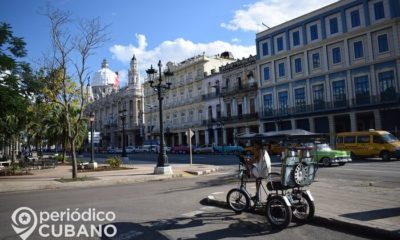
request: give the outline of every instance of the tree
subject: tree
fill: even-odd
[[[77,167],[76,150],[79,137],[82,132],[82,127],[87,128],[83,125],[87,119],[83,114],[88,102],[88,98],[85,86],[88,80],[88,73],[87,60],[94,52],[99,47],[107,40],[106,33],[107,26],[103,26],[98,19],[94,19],[87,21],[81,21],[78,23],[79,29],[79,33],[74,35],[67,28],[72,21],[70,13],[48,8],[45,14],[48,18],[50,22],[52,49],[51,57],[48,58],[46,66],[48,72],[47,81],[47,86],[45,90],[45,94],[50,101],[58,105],[62,108],[66,126],[66,135],[71,148],[72,158],[72,178],[77,178]]]
[[[7,141],[7,145],[11,145],[12,160],[15,160],[15,148],[19,135],[20,131],[24,129],[26,121],[25,113],[32,93],[35,89],[35,84],[31,77],[31,72],[28,64],[27,64],[20,59],[26,56],[25,43],[23,39],[14,35],[9,24],[5,23],[0,23],[0,136]]]

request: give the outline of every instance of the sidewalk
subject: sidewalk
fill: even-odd
[[[391,188],[377,187],[357,181],[347,181],[338,179],[333,182],[328,179],[319,178],[318,181],[313,183],[309,188],[315,201],[316,210],[315,215],[315,221],[322,225],[333,225],[337,227],[374,235],[382,239],[400,239],[400,188]],[[225,193],[215,193],[208,196],[209,203],[212,204],[227,207],[225,198],[227,193],[230,189],[227,188]],[[250,192],[255,192],[255,189],[250,189]]]
[[[134,165],[124,164],[122,166],[133,169],[110,171],[84,172],[78,171],[78,177],[87,177],[85,181],[66,182],[56,181],[62,179],[71,179],[71,166],[58,166],[54,169],[30,170],[33,175],[13,176],[0,176],[0,192],[11,192],[35,190],[54,189],[67,189],[84,187],[103,186],[119,184],[126,184],[138,182],[154,181],[173,178],[184,177],[190,177],[196,175],[201,175],[213,172],[218,171],[217,166],[193,164],[191,167],[189,164],[171,164],[173,172],[173,175],[157,175],[153,174],[155,164],[151,163],[135,163]]]

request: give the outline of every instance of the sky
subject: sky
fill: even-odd
[[[109,40],[91,56],[88,62],[91,76],[100,68],[103,59],[107,59],[110,69],[119,72],[121,84],[126,84],[130,60],[134,53],[139,62],[139,68],[142,81],[145,76],[145,70],[149,68],[151,64],[156,65],[159,59],[164,63],[169,61],[179,62],[204,52],[208,56],[216,55],[224,51],[231,51],[236,59],[240,59],[256,53],[255,42],[256,33],[266,29],[265,25],[272,27],[284,22],[335,2],[337,0],[135,0],[86,0],[0,0],[0,21],[10,24],[15,35],[23,38],[27,44],[28,55],[25,60],[31,63],[34,68],[40,67],[40,58],[49,53],[50,46],[50,25],[48,19],[42,15],[48,4],[55,8],[65,11],[69,11],[74,19],[87,19],[99,18],[102,24],[109,25],[107,32]],[[77,30],[76,25],[71,25],[70,30],[72,34]]]

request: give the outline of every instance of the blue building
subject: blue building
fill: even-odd
[[[256,34],[257,58],[257,71],[259,71],[259,99],[261,108],[261,131],[283,130],[297,128],[333,134],[339,132],[372,129],[383,129],[399,134],[400,127],[400,0],[343,0]]]

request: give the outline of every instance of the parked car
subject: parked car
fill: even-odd
[[[232,153],[239,154],[243,152],[244,150],[245,149],[241,146],[237,146],[235,145],[233,146],[223,145],[221,146],[214,146],[214,151],[220,153],[226,153],[230,154]]]
[[[346,151],[336,150],[331,149],[329,145],[324,143],[325,144],[317,144],[316,146],[316,150],[314,154],[314,160],[319,163],[326,167],[331,166],[332,163],[337,163],[341,166],[345,165],[348,162],[352,161],[351,157],[350,156],[350,152]]]
[[[128,146],[125,148],[126,152],[127,153],[136,153],[136,147],[132,146]]]
[[[199,147],[197,147],[194,149],[194,153],[214,153],[214,146],[212,145],[203,145]]]
[[[135,148],[135,152],[137,153],[150,152],[150,147],[144,146],[138,146]]]
[[[190,150],[189,147],[190,146],[180,145],[179,146],[175,146],[171,148],[171,153],[175,153],[176,155],[176,153],[183,154],[188,154]]]
[[[107,151],[108,154],[112,154],[116,153],[116,148],[110,147],[109,148],[108,146]]]

